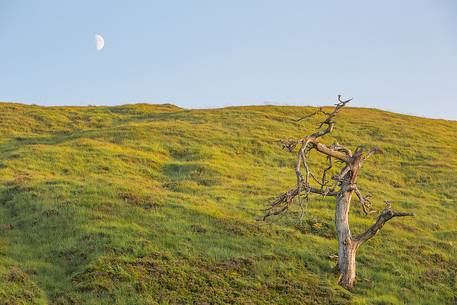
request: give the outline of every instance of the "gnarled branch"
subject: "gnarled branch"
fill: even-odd
[[[351,157],[346,153],[339,150],[329,148],[324,144],[320,143],[318,139],[314,138],[304,138],[310,143],[311,143],[316,150],[321,153],[335,158],[346,163],[350,163],[351,161]]]
[[[303,188],[303,184],[300,189],[300,187],[293,188],[277,197],[274,201],[270,203],[268,207],[264,210],[265,212],[263,219],[264,220],[271,216],[278,215],[282,213],[287,211],[294,198],[295,198],[299,195]],[[310,193],[318,194],[322,196],[335,196],[339,193],[334,190],[329,188],[324,189],[320,189],[313,187],[309,186],[307,192]]]
[[[336,106],[332,112],[328,113],[320,109],[320,113],[321,112],[327,115],[327,118],[323,121],[319,125],[318,129],[320,129],[325,125],[327,125],[326,129],[318,131],[312,134],[311,137],[316,138],[321,137],[327,134],[332,132],[335,125],[335,123],[333,119],[336,115],[346,104],[352,100],[352,99],[345,100],[345,101],[341,100],[341,95],[338,95],[338,103],[334,105]]]
[[[349,164],[352,160],[352,154],[351,150],[337,143],[333,144],[329,147],[319,142],[319,138],[331,132],[335,125],[334,117],[351,100],[341,100],[341,95],[338,95],[338,102],[332,112],[327,112],[320,108],[314,112],[295,121],[299,121],[311,117],[319,113],[323,113],[327,116],[320,124],[318,129],[321,129],[325,124],[327,127],[299,140],[291,140],[281,141],[282,147],[292,153],[298,145],[299,147],[295,169],[297,184],[296,188],[280,195],[269,205],[263,218],[264,220],[270,216],[282,214],[288,210],[295,197],[299,197],[301,205],[300,193],[305,192],[305,199],[308,199],[308,194],[313,193],[323,196],[336,196],[337,192],[332,188],[328,186],[328,182],[326,178],[327,172],[333,167],[333,159]],[[315,150],[327,156],[330,165],[324,170],[321,178],[319,180],[311,171],[307,162],[307,155],[311,150]],[[319,184],[319,188],[310,186],[310,177]],[[340,174],[343,176],[348,172],[346,170]],[[301,172],[303,167],[304,173]]]
[[[385,201],[386,207],[378,217],[375,223],[363,233],[358,235],[353,238],[354,241],[360,244],[366,241],[375,236],[378,231],[383,227],[386,222],[395,217],[415,216],[415,214],[406,212],[397,212],[392,210],[391,204],[389,201]]]
[[[368,194],[364,196],[362,194],[358,188],[357,185],[353,185],[353,189],[358,198],[363,210],[366,215],[376,212],[376,210],[372,209],[372,203],[370,197],[371,199],[371,194]]]

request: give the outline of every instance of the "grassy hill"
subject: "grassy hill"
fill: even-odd
[[[359,144],[381,147],[385,154],[375,156],[365,164],[358,187],[365,193],[372,193],[376,208],[383,209],[383,199],[393,200],[395,209],[417,213],[415,218],[393,220],[374,238],[361,247],[358,253],[358,283],[352,294],[336,285],[335,260],[331,258],[336,252],[333,199],[314,197],[307,205],[303,222],[298,221],[298,208],[281,218],[259,221],[265,203],[295,184],[293,168],[295,156],[281,149],[277,139],[298,138],[316,128],[317,117],[299,123],[289,120],[313,112],[312,107],[234,107],[210,110],[185,110],[172,105],[134,105],[115,107],[42,107],[3,103],[0,107],[0,304],[384,304],[455,304],[457,285],[457,122],[419,118],[370,109],[346,108],[338,115],[336,129],[332,136],[322,138],[326,143],[339,142],[353,148]],[[376,215],[364,217],[355,198],[351,214],[352,230],[357,233],[372,224]]]

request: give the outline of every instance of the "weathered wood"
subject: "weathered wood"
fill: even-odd
[[[319,141],[317,138],[305,138],[303,141],[305,140],[312,144],[315,149],[319,152],[328,156],[330,156],[344,162],[349,163],[351,162],[351,157],[344,153],[340,151],[332,149],[321,143]]]
[[[366,241],[375,236],[380,229],[384,226],[384,224],[393,218],[396,217],[415,216],[414,213],[402,212],[396,212],[392,210],[389,201],[386,202],[386,207],[378,217],[375,223],[363,233],[356,236],[354,240],[361,244]]]
[[[304,192],[306,200],[311,192],[324,196],[336,196],[336,203],[335,220],[338,242],[338,256],[339,284],[349,290],[353,288],[356,280],[356,253],[360,245],[371,238],[383,227],[386,222],[395,217],[414,216],[412,213],[398,212],[393,211],[389,202],[386,202],[387,206],[378,217],[375,223],[362,234],[353,237],[350,230],[349,219],[349,213],[353,192],[357,195],[365,214],[372,213],[370,195],[363,196],[357,185],[358,176],[364,161],[380,150],[374,148],[365,153],[365,147],[361,146],[357,147],[354,153],[349,149],[337,143],[327,146],[317,139],[332,132],[335,125],[334,116],[351,100],[343,101],[338,95],[338,102],[333,112],[327,113],[321,109],[296,121],[322,113],[328,116],[319,126],[319,130],[324,125],[328,126],[298,141],[290,140],[283,142],[283,147],[293,152],[297,145],[301,144],[297,156],[295,171],[297,179],[297,186],[276,198],[268,207],[264,216],[264,220],[273,215],[277,215],[287,212],[294,199]],[[307,155],[312,149],[327,156],[329,163],[323,172],[321,179],[316,178],[307,164]],[[344,164],[339,174],[332,177],[334,184],[330,186],[325,174],[333,167],[332,157],[338,160]],[[319,189],[310,185],[310,177],[320,185]],[[305,176],[301,173],[304,168]]]

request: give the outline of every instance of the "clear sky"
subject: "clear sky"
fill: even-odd
[[[0,100],[49,105],[110,105],[139,102],[160,103],[170,102],[186,108],[217,107],[230,105],[275,104],[320,105],[333,103],[338,93],[354,98],[353,106],[379,108],[392,111],[429,117],[457,119],[457,0],[316,1],[262,0],[194,0],[128,1],[0,0]],[[105,47],[100,52],[96,50],[94,36],[97,32],[105,37]]]

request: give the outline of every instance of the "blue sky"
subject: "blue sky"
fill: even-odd
[[[193,108],[272,103],[277,104],[320,105],[333,103],[338,93],[354,98],[353,106],[379,108],[392,111],[429,117],[457,119],[457,2],[453,0],[347,1],[232,0],[228,1],[173,0],[161,1],[48,1],[0,0],[0,100],[49,105],[111,105],[140,102],[160,103],[169,102],[184,107]],[[105,37],[105,48],[99,52],[95,49],[94,36],[97,32]]]

